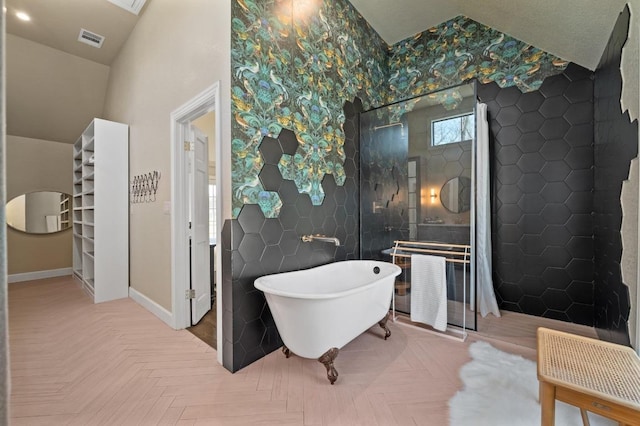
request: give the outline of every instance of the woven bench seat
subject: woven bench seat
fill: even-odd
[[[589,425],[586,410],[617,421],[622,425],[640,425],[640,359],[632,348],[611,343],[544,328],[539,328],[537,332],[537,369],[540,386],[540,398],[543,426],[553,426],[555,419],[555,403],[556,399],[580,408],[584,425]]]

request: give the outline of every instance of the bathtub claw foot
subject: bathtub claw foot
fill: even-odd
[[[332,386],[338,377],[338,373],[333,364],[333,362],[339,353],[339,349],[334,347],[325,352],[322,356],[318,358],[318,361],[324,365],[327,371],[327,377]]]
[[[378,325],[385,330],[385,333],[384,340],[388,340],[386,339],[391,335],[391,331],[389,329],[386,324],[390,316],[390,315],[389,311],[382,320],[378,322]]]
[[[289,349],[285,346],[283,344],[282,351],[287,359],[290,357],[291,353]]]

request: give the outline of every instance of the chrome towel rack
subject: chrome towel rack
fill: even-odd
[[[471,246],[464,244],[453,244],[437,242],[396,240],[391,254],[394,265],[398,258],[411,258],[412,253],[418,254],[444,256],[446,262],[466,265],[471,263]],[[467,338],[466,325],[466,306],[463,310],[462,332],[451,329],[450,331],[461,336],[459,339],[440,332],[433,331],[432,333],[463,341]],[[466,300],[467,272],[467,268],[463,266],[463,305]],[[395,291],[394,289],[392,300],[392,318],[394,322],[396,321],[395,298]],[[475,297],[471,288],[471,298]]]

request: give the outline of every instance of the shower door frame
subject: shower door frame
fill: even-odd
[[[476,126],[474,126],[474,137],[471,143],[471,168],[472,190],[470,204],[469,243],[472,253],[468,274],[469,280],[469,302],[463,301],[464,308],[471,310],[471,324],[464,324],[466,329],[476,331],[478,327],[477,296],[476,249],[475,245],[476,239],[476,223],[477,218],[476,205],[476,156],[476,144],[477,138],[476,131]],[[406,102],[413,101],[431,94],[467,85],[472,83],[474,104],[472,109],[475,121],[477,106],[477,81],[474,78],[461,84],[440,89],[436,91],[426,93],[371,109],[360,113],[361,117],[366,114]],[[367,223],[363,218],[363,169],[361,164],[360,171],[360,199],[361,203],[359,227],[360,249],[360,258],[365,259],[365,249],[363,243],[363,230]],[[360,162],[362,163],[363,134],[374,131],[372,126],[368,129],[363,129],[363,121],[360,119]],[[448,323],[448,325],[458,328],[463,328],[462,325]],[[376,126],[376,128],[381,128],[391,126],[391,123],[386,125]],[[409,153],[407,148],[407,162],[416,156],[409,157]],[[403,314],[410,315],[410,312],[399,311]],[[408,199],[408,188],[407,186],[407,201]],[[394,245],[392,240],[390,247]]]

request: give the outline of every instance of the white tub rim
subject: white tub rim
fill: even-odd
[[[401,268],[394,264],[389,262],[374,260],[347,260],[346,262],[357,262],[362,261],[385,264],[390,269],[390,273],[378,276],[376,275],[377,278],[359,286],[342,291],[326,293],[302,293],[282,290],[266,285],[266,282],[275,279],[278,275],[289,274],[298,272],[307,271],[325,266],[332,265],[339,262],[334,262],[305,269],[265,275],[258,278],[254,281],[254,287],[264,293],[271,294],[277,296],[298,299],[331,299],[343,297],[362,292],[379,284],[379,282],[389,277],[395,277],[401,273]]]

